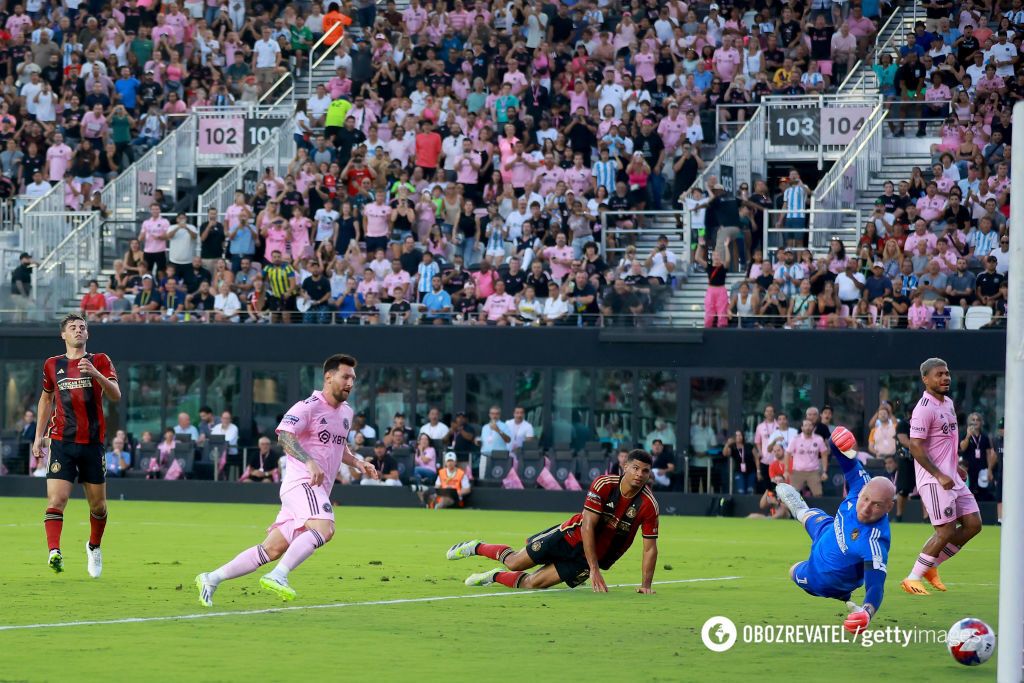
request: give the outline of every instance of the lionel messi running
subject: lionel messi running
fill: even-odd
[[[609,569],[630,547],[638,530],[643,529],[642,579],[637,593],[653,594],[652,584],[657,559],[658,505],[647,483],[651,476],[652,458],[647,452],[637,449],[629,454],[622,475],[607,475],[596,478],[587,492],[583,510],[564,522],[528,538],[524,548],[517,551],[506,545],[484,543],[478,540],[462,542],[451,547],[446,554],[450,561],[477,555],[500,561],[505,567],[471,575],[465,582],[467,586],[482,586],[497,582],[510,588],[545,589],[564,582],[570,589],[582,584],[590,577],[593,592],[608,592],[608,587],[600,571]],[[530,572],[524,571],[539,565],[540,569]]]

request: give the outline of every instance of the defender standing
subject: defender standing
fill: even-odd
[[[40,459],[44,437],[50,441],[47,475],[47,506],[44,523],[49,551],[48,565],[56,573],[64,572],[64,564],[60,544],[64,511],[75,481],[82,483],[90,510],[90,537],[86,547],[89,575],[97,579],[102,573],[101,541],[107,518],[104,456],[105,422],[102,402],[104,397],[116,403],[121,397],[115,369],[108,355],[87,353],[88,325],[80,315],[70,314],[61,321],[60,332],[66,346],[65,354],[49,358],[44,362],[42,391],[37,408],[38,419],[32,453]]]

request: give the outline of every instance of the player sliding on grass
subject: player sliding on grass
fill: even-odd
[[[378,474],[374,466],[355,457],[348,448],[347,439],[352,424],[353,412],[346,401],[354,385],[356,360],[349,356],[337,354],[327,359],[323,367],[324,379],[323,388],[290,408],[277,428],[278,440],[288,458],[280,491],[282,507],[264,542],[242,552],[234,559],[213,572],[199,574],[195,580],[203,606],[212,606],[212,597],[221,581],[249,574],[270,561],[281,558],[275,569],[260,579],[260,585],[285,600],[293,600],[297,592],[288,584],[287,575],[333,537],[335,527],[330,492],[341,464],[359,468],[365,476],[376,479]]]
[[[920,370],[925,392],[914,409],[910,423],[910,452],[914,459],[918,491],[935,531],[925,544],[908,577],[902,581],[901,588],[912,595],[929,595],[921,580],[927,580],[937,591],[947,591],[937,572],[939,565],[953,556],[970,540],[981,531],[982,523],[978,504],[965,483],[967,471],[958,465],[959,436],[954,403],[948,396],[951,380],[947,363],[940,358],[929,358],[921,364]]]
[[[890,539],[888,514],[894,504],[895,486],[885,477],[869,477],[856,457],[856,440],[846,428],[837,427],[828,445],[843,471],[848,491],[834,518],[819,509],[809,508],[796,489],[789,484],[779,483],[776,490],[781,501],[788,507],[794,518],[802,524],[813,542],[808,560],[792,565],[789,576],[803,590],[813,596],[839,599],[846,602],[850,612],[843,624],[847,631],[857,634],[866,629],[871,619],[882,603]],[[852,591],[865,585],[864,604],[860,607],[850,601]]]
[[[583,510],[562,524],[554,526],[527,539],[526,547],[518,551],[504,545],[486,544],[476,540],[457,544],[448,550],[447,559],[455,560],[477,555],[503,562],[507,570],[497,568],[467,577],[466,586],[483,586],[496,582],[511,588],[544,589],[563,582],[572,589],[590,578],[593,592],[607,592],[608,588],[600,571],[609,569],[629,548],[638,530],[642,528],[643,541],[642,580],[637,593],[653,594],[652,583],[657,559],[658,505],[647,483],[651,475],[652,457],[643,450],[633,450],[628,457],[622,475],[606,475],[595,480],[587,493]],[[540,569],[529,573],[524,570],[542,564]]]

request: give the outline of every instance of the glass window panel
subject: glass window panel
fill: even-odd
[[[574,449],[582,449],[587,441],[595,440],[591,426],[591,415],[590,400],[592,385],[589,371],[578,369],[554,370],[552,418],[553,442],[556,447],[567,444]]]
[[[192,425],[196,426],[198,422],[198,414],[200,406],[200,395],[202,372],[201,366],[169,364],[166,369],[166,391],[164,395],[164,419],[170,425],[176,424],[176,415],[182,411],[188,414]]]
[[[379,436],[383,429],[390,427],[393,423],[395,414],[401,412],[408,415],[410,411],[408,397],[411,392],[412,377],[410,368],[378,368],[375,372],[366,373],[375,379],[370,390],[375,396],[374,426]],[[407,417],[406,425],[411,426]]]
[[[708,449],[720,443],[724,434],[729,431],[728,410],[728,383],[726,379],[715,377],[694,377],[690,382],[690,446],[695,453],[706,453]]]
[[[252,377],[253,402],[252,411],[252,417],[255,431],[258,436],[267,436],[272,438],[275,430],[284,412],[288,408],[286,404],[287,396],[287,372],[282,370],[277,371],[265,370],[254,370]]]
[[[503,376],[498,373],[466,373],[466,382],[465,412],[470,423],[476,426],[478,436],[481,423],[487,421],[487,415],[491,405],[503,406]],[[502,415],[504,420],[511,416]]]
[[[545,373],[540,370],[522,370],[516,372],[514,387],[514,405],[523,407],[525,411],[525,418],[533,427],[536,438],[540,440],[543,436],[544,412],[544,393]]]
[[[634,383],[634,372],[627,370],[597,370],[598,391],[595,408],[595,424],[599,440],[604,443],[609,443],[614,448],[618,448],[620,444],[633,444],[632,427]]]
[[[31,361],[8,362],[3,365],[6,369],[3,404],[5,408],[3,423],[7,428],[17,428],[25,411],[30,408],[35,411],[41,389],[42,363]]]
[[[781,393],[780,400],[781,406],[776,406],[776,414],[785,413],[789,420],[790,426],[798,429],[805,415],[807,408],[811,406],[812,382],[812,374],[806,373],[783,372],[781,376]]]
[[[764,372],[744,372],[742,382],[742,423],[740,427],[744,432],[745,437],[749,442],[753,442],[755,428],[763,419],[763,414],[765,406],[772,403],[772,374]]]
[[[237,416],[239,411],[239,399],[241,382],[239,366],[234,365],[226,365],[222,366],[209,366],[205,367],[206,401],[214,411],[217,420],[224,409],[231,411],[232,415]]]
[[[1005,379],[1003,375],[979,375],[975,381],[973,391],[973,403],[967,412],[977,412],[981,414],[984,421],[983,428],[991,437],[995,433],[998,420],[1004,416],[1005,384]]]
[[[878,405],[868,407],[874,412],[883,401],[889,402],[895,409],[895,417],[905,420],[909,419],[910,413],[915,405],[923,390],[920,378],[917,373],[894,373],[890,374],[882,374],[879,379],[879,396]]]
[[[162,393],[161,378],[162,365],[133,365],[128,368],[128,383],[122,382],[122,393],[127,396],[126,429],[139,441],[144,431],[151,431],[154,442],[160,442],[163,426],[161,420]],[[127,383],[127,391],[124,390]]]
[[[832,378],[825,378],[825,403],[831,405],[833,412],[832,424],[836,426],[841,425],[846,427],[858,438],[858,444],[867,444],[867,435],[864,429],[865,395],[865,383],[863,379]]]
[[[664,443],[675,446],[677,425],[676,420],[678,386],[674,373],[665,371],[641,371],[639,375],[638,390],[638,434],[643,435],[645,448],[650,448],[650,441],[654,438],[661,438]]]
[[[407,420],[407,425],[416,430],[422,425],[427,423],[427,414],[431,408],[438,408],[441,414],[441,420],[446,424],[450,424],[453,410],[453,372],[451,368],[419,368],[417,372],[417,388],[418,394],[415,414],[412,420]]]

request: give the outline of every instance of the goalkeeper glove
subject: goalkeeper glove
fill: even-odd
[[[863,608],[858,608],[846,616],[843,626],[846,630],[854,635],[858,635],[867,629],[871,618],[870,613]]]

